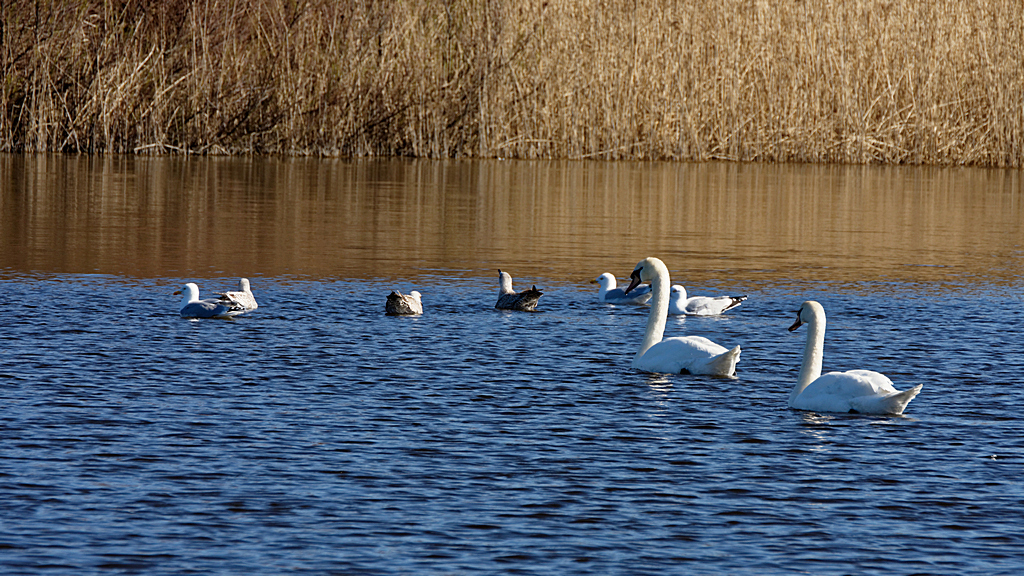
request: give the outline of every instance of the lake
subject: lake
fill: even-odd
[[[0,424],[0,570],[5,574],[836,574],[1017,574],[1024,558],[1024,443],[1020,413],[1024,364],[1024,212],[1021,171],[914,167],[659,163],[102,157],[0,155],[0,396],[4,417]],[[743,350],[736,379],[631,371],[650,307],[598,303],[595,277],[610,271],[624,284],[637,262],[649,255],[663,259],[676,282],[695,295],[744,294],[749,300],[721,317],[669,317],[665,336],[698,335]],[[788,409],[807,330],[787,331],[801,302],[819,300],[828,314],[824,369],[877,369],[902,389],[924,385],[903,416],[813,413]],[[236,288],[238,277],[249,277],[260,308],[229,320],[183,320],[175,290],[196,281],[205,297]],[[544,292],[536,313],[495,311],[498,268],[511,273],[516,290],[535,285]],[[416,317],[384,316],[384,300],[392,289],[421,291],[426,312]]]

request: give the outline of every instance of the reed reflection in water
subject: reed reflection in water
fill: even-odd
[[[0,512],[5,534],[0,573],[142,573],[537,574],[847,574],[852,573],[1015,574],[1024,555],[1019,406],[1024,405],[1024,347],[1019,332],[1021,278],[1021,210],[1018,172],[907,168],[599,163],[371,161],[0,156],[0,317],[0,405],[7,407],[0,431]],[[671,317],[666,335],[699,335],[743,348],[737,379],[641,373],[630,369],[650,309],[598,303],[591,279],[606,270],[622,278],[647,255],[660,256],[693,291],[735,284],[751,298],[726,317]],[[819,299],[830,315],[824,369],[870,368],[889,375],[900,389],[925,385],[904,416],[820,415],[787,409],[806,334],[786,331],[801,300]],[[252,279],[260,308],[229,321],[183,320],[171,291],[189,277],[205,291],[234,288],[240,275]],[[498,266],[513,273],[518,289],[537,281],[545,293],[537,314],[495,311]],[[412,317],[384,316],[384,299],[392,288],[423,290],[426,313]]]
[[[580,282],[612,269],[620,277],[640,258],[656,254],[690,282],[719,281],[764,284],[783,279],[846,283],[872,279],[957,283],[968,277],[1004,285],[1020,274],[1024,230],[1019,171],[914,167],[514,161],[335,160],[256,158],[171,158],[30,156],[2,155],[2,169],[2,267],[19,271],[96,272],[143,277],[220,275],[385,278],[439,273],[459,277],[491,277],[498,266],[515,271],[516,276]]]

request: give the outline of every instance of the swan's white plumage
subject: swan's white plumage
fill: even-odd
[[[633,290],[629,295],[625,294],[624,290],[617,287],[617,281],[613,274],[607,272],[600,275],[596,280],[600,286],[598,295],[599,301],[614,304],[643,304],[650,300],[652,294],[649,286],[639,286]]]
[[[671,288],[671,295],[669,313],[675,315],[696,315],[701,316],[718,315],[738,306],[748,297],[744,296],[728,296],[708,297],[702,296],[688,297],[685,287],[674,284]]]
[[[668,337],[650,348],[639,358],[635,359],[631,367],[645,372],[706,374],[726,376],[735,375],[735,365],[738,360],[740,351],[739,345],[731,351],[703,337],[696,336]]]
[[[741,351],[739,346],[727,349],[703,337],[694,336],[663,338],[668,314],[670,279],[668,269],[660,259],[652,257],[641,261],[631,275],[631,284],[625,291],[626,295],[641,282],[650,282],[653,295],[644,339],[632,363],[632,368],[648,372],[665,373],[686,373],[726,376],[734,376]]]
[[[797,384],[790,393],[789,404],[790,408],[821,412],[854,412],[866,414],[901,414],[909,402],[922,390],[922,384],[904,391],[897,390],[889,378],[880,373],[867,370],[856,370],[821,374],[826,319],[823,307],[816,301],[807,301],[799,308],[797,321],[788,329],[793,332],[804,323],[808,323],[808,331],[803,358]]]

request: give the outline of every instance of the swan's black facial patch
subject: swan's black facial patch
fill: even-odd
[[[641,283],[641,276],[640,278],[642,268],[636,268],[630,275],[631,282],[628,287],[624,290],[624,294],[627,294]]]
[[[797,314],[797,318],[794,324],[790,326],[788,330],[790,331],[794,331],[798,329],[803,323],[803,322],[800,316],[800,312],[799,310],[795,313]]]

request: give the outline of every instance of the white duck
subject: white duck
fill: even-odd
[[[643,304],[650,300],[652,294],[650,286],[640,286],[633,290],[630,295],[626,295],[624,290],[617,288],[617,281],[613,274],[605,272],[594,280],[600,285],[598,297],[601,302],[613,304]]]
[[[183,294],[179,311],[181,316],[187,318],[225,318],[246,312],[240,305],[228,303],[213,299],[199,300],[199,287],[194,283],[186,283],[181,290],[175,291],[174,295]]]
[[[897,391],[889,378],[878,372],[862,370],[821,374],[826,318],[823,307],[817,301],[805,301],[797,312],[797,320],[788,330],[795,331],[804,323],[808,323],[808,332],[801,366],[797,383],[790,394],[788,403],[791,408],[820,412],[879,414],[902,414],[906,406],[922,389],[922,384],[905,391]]]
[[[221,303],[230,307],[233,303],[247,310],[253,310],[259,307],[250,288],[250,284],[248,278],[239,278],[239,291],[231,291],[219,294]]]
[[[644,339],[632,363],[632,367],[641,371],[661,373],[683,373],[728,376],[734,376],[736,365],[740,358],[741,348],[737,346],[730,350],[703,337],[695,336],[663,338],[668,315],[670,279],[668,269],[660,259],[651,257],[640,262],[630,276],[631,282],[625,291],[627,295],[642,282],[650,282],[653,294],[651,307]]]
[[[702,316],[719,315],[738,306],[747,299],[747,296],[726,296],[710,297],[702,296],[688,297],[686,289],[681,285],[672,285],[671,290],[671,297],[669,309],[669,313],[675,315],[693,315]]]

